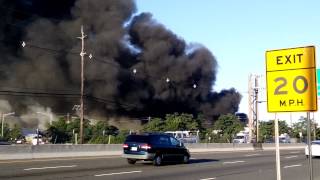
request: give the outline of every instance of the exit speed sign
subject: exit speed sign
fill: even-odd
[[[288,112],[311,111],[317,111],[317,93],[316,78],[315,47],[313,46],[306,47],[285,49],[267,51],[266,54],[267,93],[267,102],[268,112]]]

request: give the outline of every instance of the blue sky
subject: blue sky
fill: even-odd
[[[274,49],[307,46],[312,45],[316,46],[316,54],[319,54],[320,36],[320,1],[315,0],[311,1],[285,0],[281,1],[271,0],[266,1],[244,0],[242,1],[234,0],[145,0],[136,0],[138,12],[151,12],[156,20],[181,37],[189,43],[197,42],[207,47],[217,59],[219,65],[216,84],[214,90],[228,89],[232,87],[236,88],[243,96],[239,111],[248,113],[248,77],[250,73],[255,74],[264,75],[261,79],[261,86],[265,87],[265,51]],[[261,104],[260,111],[263,119],[273,118],[266,111],[265,105]],[[265,98],[264,96],[265,92],[261,92],[261,99]],[[318,61],[316,66],[319,67]]]

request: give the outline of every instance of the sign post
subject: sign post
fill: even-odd
[[[281,180],[281,173],[280,158],[279,142],[279,129],[278,122],[277,113],[275,113],[275,121],[274,119],[275,123],[274,122],[275,126],[275,135],[276,139],[275,137],[276,153],[276,164],[277,176],[277,180]]]
[[[313,180],[313,169],[312,158],[311,143],[311,133],[310,112],[307,112],[307,130],[308,146],[308,150],[309,156],[308,161],[309,159],[308,163],[309,161],[309,168],[310,180]]]
[[[317,111],[317,90],[316,79],[315,46],[309,46],[308,47],[304,47],[285,49],[266,51],[267,98],[267,104],[268,112],[308,112],[308,122],[310,125],[310,111]],[[280,165],[280,160],[278,122],[275,116],[275,133],[277,169],[277,180],[281,180]],[[310,180],[313,180],[312,169],[312,159],[311,161],[312,154],[310,144],[311,139],[308,135],[309,157],[309,164]],[[312,131],[308,125],[308,134]]]

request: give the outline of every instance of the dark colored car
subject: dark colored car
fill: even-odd
[[[11,143],[6,141],[0,141],[0,145],[11,145]]]
[[[137,160],[153,161],[154,165],[158,166],[166,162],[175,162],[188,163],[190,158],[190,154],[187,148],[180,141],[173,137],[165,134],[144,134],[140,135],[128,135],[123,145],[123,157],[126,158],[129,164],[135,164]]]

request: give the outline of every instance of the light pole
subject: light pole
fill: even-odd
[[[2,124],[1,129],[1,136],[4,137],[4,118],[7,116],[16,114],[14,113],[16,112],[12,112],[8,113],[2,114],[2,121],[1,126]]]
[[[35,113],[39,114],[44,115],[49,117],[49,124],[52,125],[53,117],[52,113],[38,112]]]

